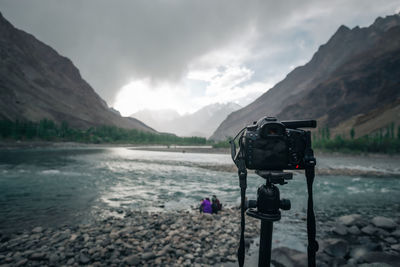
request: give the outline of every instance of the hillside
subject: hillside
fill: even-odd
[[[142,110],[131,115],[131,117],[137,118],[158,131],[174,133],[180,136],[194,136],[209,137],[223,120],[227,117],[227,115],[241,108],[240,106],[234,103],[228,103],[224,104],[216,103],[204,107],[193,113],[180,116],[178,113],[172,110],[161,110],[157,111],[147,110]]]
[[[335,133],[339,133],[345,129],[357,126],[357,118],[365,115],[373,110],[385,109],[385,114],[395,114],[387,109],[397,109],[397,100],[400,96],[400,57],[400,15],[394,15],[383,18],[378,18],[371,26],[364,28],[355,27],[351,30],[345,26],[341,26],[325,45],[322,45],[307,64],[293,70],[287,77],[246,107],[233,113],[220,125],[211,138],[218,140],[222,140],[229,136],[234,136],[240,129],[263,116],[276,116],[281,120],[296,119],[317,119],[320,126],[333,128]],[[398,116],[384,119],[386,121],[400,123]],[[345,128],[342,123],[348,121]],[[369,133],[366,128],[363,133]]]
[[[87,128],[91,126],[108,125],[131,129],[137,129],[145,131],[154,132],[154,130],[134,118],[125,118],[109,108],[105,102],[81,76],[78,70],[69,59],[60,55],[52,48],[41,42],[31,35],[14,27],[0,14],[0,120],[24,120],[37,122],[42,119],[46,118],[58,123],[65,121],[71,126],[77,128]]]

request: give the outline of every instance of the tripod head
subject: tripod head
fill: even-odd
[[[291,206],[290,200],[286,199],[280,199],[280,192],[278,187],[273,184],[278,184],[282,185],[288,183],[284,180],[291,180],[294,174],[280,171],[265,171],[257,170],[256,173],[263,178],[266,179],[266,184],[259,187],[257,191],[257,200],[249,200],[248,202],[246,214],[252,217],[259,219],[263,221],[267,221],[271,222],[280,220],[281,216],[280,209],[285,210],[290,210]]]

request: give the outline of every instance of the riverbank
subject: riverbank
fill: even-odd
[[[200,214],[196,211],[180,211],[160,213],[136,212],[118,210],[119,216],[103,219],[91,224],[75,226],[63,226],[56,229],[46,228],[40,226],[11,235],[1,235],[0,250],[0,266],[76,266],[80,265],[101,266],[236,266],[236,254],[239,237],[240,213],[238,209],[228,208],[217,215]],[[320,248],[317,257],[317,266],[356,266],[363,263],[379,263],[379,266],[395,266],[400,260],[400,237],[399,218],[393,219],[378,217],[369,220],[353,213],[324,223],[317,229]],[[278,266],[307,266],[306,253],[285,247],[278,247],[273,250],[272,261]],[[259,236],[259,221],[246,216],[246,247]],[[247,262],[256,263],[257,254],[247,255]],[[253,250],[259,250],[253,243]]]
[[[214,171],[231,172],[237,172],[237,168],[230,159],[230,153],[229,149],[223,148],[213,148],[210,146],[149,146],[125,144],[88,144],[69,142],[17,142],[13,143],[5,142],[0,142],[0,150],[27,149],[34,149],[38,148],[51,149],[94,149],[122,147],[131,150],[151,152],[159,152],[187,154],[193,156],[195,154],[226,155],[227,159],[223,162],[207,163],[200,163],[184,161],[180,162],[180,166],[196,167]],[[369,177],[377,177],[381,178],[390,177],[400,177],[400,168],[396,167],[400,161],[400,155],[373,154],[353,155],[337,153],[317,152],[315,153],[317,160],[316,175],[334,176]],[[146,164],[146,159],[139,159]],[[303,171],[292,171],[294,172],[303,173]],[[163,160],[165,163],[169,160]]]
[[[0,264],[8,264],[8,266],[41,266],[45,265],[58,266],[67,265],[122,266],[198,266],[223,265],[227,263],[237,261],[235,257],[239,235],[240,215],[238,210],[228,208],[217,215],[205,214],[200,214],[196,211],[182,211],[158,213],[119,211],[123,215],[119,217],[111,217],[89,225],[71,226],[64,226],[57,229],[46,229],[39,226],[12,236],[1,236],[0,251]],[[259,234],[259,222],[251,217],[247,222],[247,235],[248,241]]]

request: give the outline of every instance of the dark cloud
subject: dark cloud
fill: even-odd
[[[35,1],[11,1],[0,1],[5,17],[9,19],[17,26],[33,34],[56,49],[61,53],[71,58],[78,66],[86,79],[93,85],[100,94],[108,100],[112,99],[116,91],[131,78],[149,77],[155,80],[178,80],[186,70],[188,63],[194,58],[223,45],[248,28],[252,6],[245,3],[234,4],[230,1],[211,1],[206,4],[202,1],[110,1],[106,0],[60,1],[49,0]]]
[[[62,54],[72,59],[81,71],[84,77],[104,99],[112,103],[117,92],[121,87],[132,79],[149,78],[153,81],[178,81],[187,72],[189,64],[196,58],[214,50],[222,49],[226,45],[238,41],[250,30],[257,31],[258,37],[249,46],[253,53],[260,56],[261,63],[253,58],[251,64],[260,67],[275,65],[281,71],[288,69],[288,58],[293,57],[292,63],[302,62],[310,57],[316,47],[328,38],[340,24],[356,24],[371,23],[375,16],[398,8],[396,1],[359,0],[355,1],[289,1],[245,1],[221,0],[217,1],[155,0],[149,1],[111,0],[36,0],[0,0],[0,8],[4,16],[19,28],[31,33],[57,50]],[[279,53],[285,56],[283,62],[279,62]],[[303,37],[306,48],[298,44]]]

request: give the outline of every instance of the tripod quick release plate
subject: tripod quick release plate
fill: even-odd
[[[281,185],[286,184],[285,180],[292,180],[293,178],[293,173],[288,172],[276,171],[256,170],[255,173],[257,174],[268,181],[273,184],[279,184]]]

